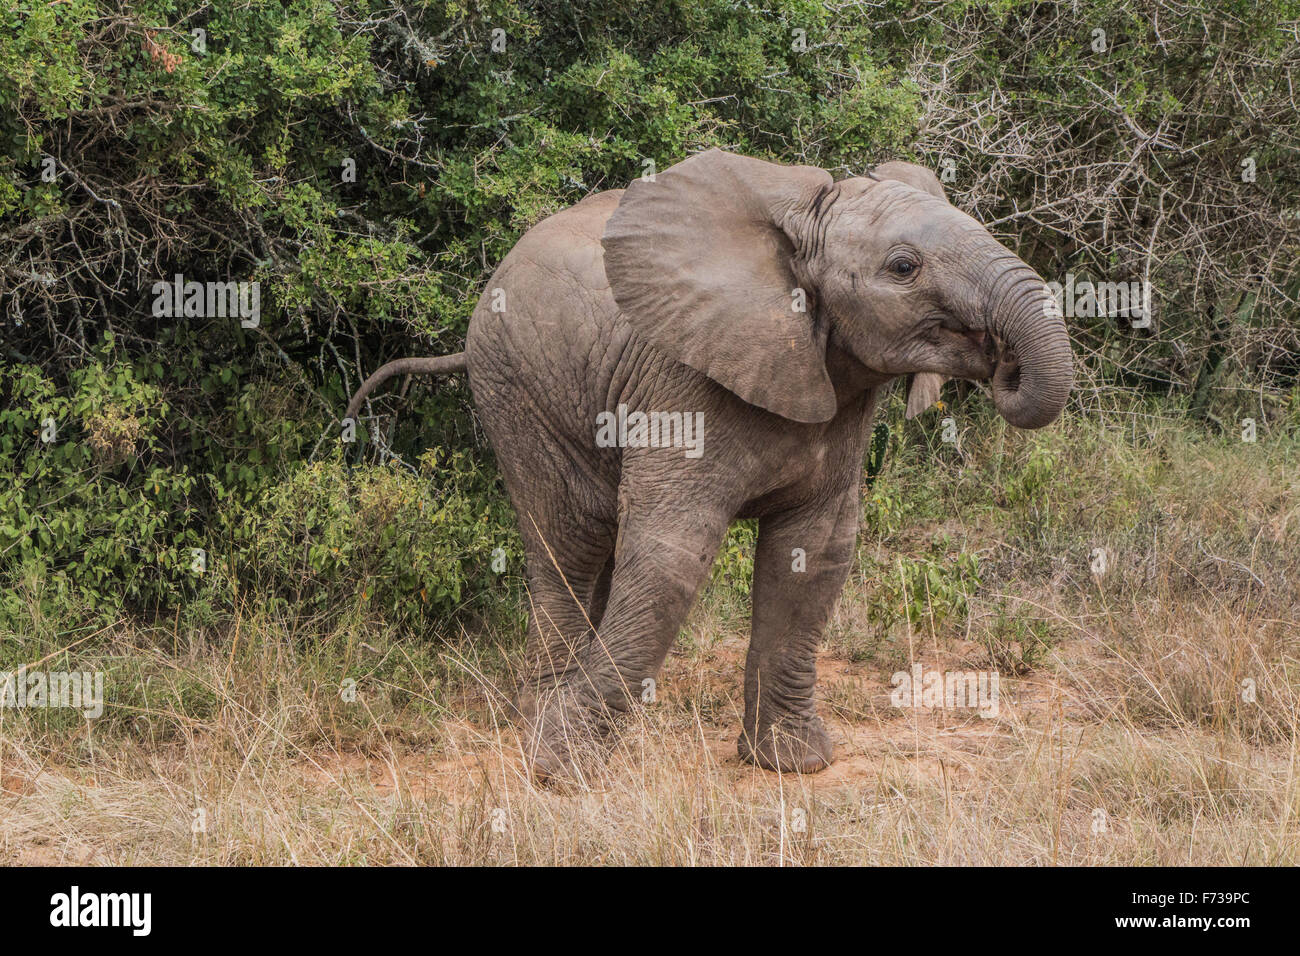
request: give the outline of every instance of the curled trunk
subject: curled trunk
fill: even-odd
[[[1022,428],[1039,428],[1057,419],[1067,400],[1072,382],[1072,358],[1069,340],[1060,309],[1040,278],[1030,272],[1017,278],[1014,284],[990,309],[992,331],[1001,343],[998,365],[992,380],[992,394],[1000,414],[1012,425]]]

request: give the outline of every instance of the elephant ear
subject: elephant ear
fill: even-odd
[[[827,329],[815,326],[811,290],[800,292],[791,265],[795,245],[788,229],[833,184],[829,174],[818,168],[782,166],[713,149],[688,159],[648,179],[633,181],[608,221],[603,234],[604,266],[615,299],[626,320],[660,351],[716,381],[742,399],[796,422],[828,421],[836,412],[835,394],[825,366]]]
[[[909,420],[914,418],[932,406],[938,401],[943,384],[947,381],[946,377],[937,373],[921,372],[912,375],[907,397],[905,418]]]

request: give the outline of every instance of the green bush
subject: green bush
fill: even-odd
[[[361,604],[387,618],[411,623],[444,621],[465,608],[481,611],[516,587],[522,558],[512,516],[492,469],[463,452],[426,451],[410,471],[397,462],[353,470],[344,464],[338,442],[328,444],[328,458],[310,461],[308,437],[292,392],[270,382],[252,382],[235,391],[225,390],[221,374],[212,375],[213,392],[228,398],[210,411],[209,422],[230,421],[243,446],[197,453],[201,442],[191,443],[191,458],[207,464],[197,472],[170,457],[161,437],[170,408],[162,396],[158,363],[115,360],[110,336],[92,363],[74,371],[66,396],[34,365],[0,368],[0,383],[13,400],[0,411],[0,627],[17,631],[34,616],[74,615],[105,623],[127,612],[161,612],[184,604],[188,614],[208,615],[232,608],[242,596],[273,607],[292,605],[301,613],[335,613]]]
[[[14,586],[21,579],[54,603],[72,596],[106,620],[133,603],[155,607],[180,599],[185,589],[188,548],[198,541],[185,519],[196,479],[183,464],[168,469],[143,463],[160,451],[159,425],[170,410],[157,386],[139,379],[130,365],[112,362],[105,347],[92,362],[73,371],[63,393],[35,366],[23,365],[0,369],[0,380],[11,401],[0,409],[0,558],[0,619],[21,619],[31,612]]]
[[[1021,465],[1005,482],[1004,493],[1008,503],[1014,507],[1026,507],[1042,502],[1057,476],[1059,456],[1050,445],[1050,439],[1042,439],[1035,442]]]
[[[1154,270],[1160,328],[1144,334],[1103,318],[1079,320],[1083,411],[1114,406],[1114,389],[1146,390],[1169,408],[1225,424],[1258,402],[1263,434],[1295,424],[1296,353],[1296,138],[1288,53],[1296,0],[1193,2],[1178,19],[1158,18],[1152,0],[1110,0],[1077,8],[1018,0],[838,7],[808,0],[552,3],[541,0],[304,0],[290,4],[216,1],[182,12],[169,0],[11,0],[0,16],[0,613],[11,620],[75,605],[95,621],[123,613],[220,612],[245,593],[322,610],[338,606],[357,582],[382,614],[444,622],[484,580],[482,549],[513,534],[490,455],[478,439],[461,377],[375,396],[365,459],[345,480],[333,471],[338,416],[362,377],[396,355],[457,351],[485,280],[524,231],[555,210],[713,145],[853,175],[884,159],[907,158],[956,171],[945,187],[1049,278]],[[958,465],[955,448],[911,449],[912,422],[889,453],[915,459],[904,474],[888,461],[871,490],[865,528],[883,539],[939,509],[941,494],[905,474]],[[261,323],[155,315],[151,286],[175,277],[261,283]],[[419,500],[441,517],[420,534],[358,524],[366,494],[396,502],[390,520],[410,521]],[[721,573],[747,592],[752,528],[732,533]],[[1027,506],[1052,477],[1048,461],[995,486]],[[417,462],[428,448],[446,449],[439,467],[395,474],[387,461]],[[1094,29],[1108,30],[1108,53],[1093,50]],[[1260,170],[1256,183],[1240,179],[1246,157]],[[193,571],[196,547],[209,559],[202,577]]]
[[[905,621],[912,627],[923,627],[928,634],[936,635],[946,624],[963,622],[969,610],[969,599],[980,587],[979,560],[975,554],[963,551],[951,556],[936,546],[931,554],[916,558],[898,557],[891,563],[879,563],[873,568],[879,588],[868,607],[868,618],[884,633]]]
[[[732,525],[722,546],[719,555],[712,568],[710,586],[724,588],[739,596],[748,598],[752,590],[755,551],[758,533],[758,522],[754,520],[745,520]]]
[[[508,506],[467,455],[431,449],[421,456],[416,474],[396,464],[361,470],[350,476],[340,458],[315,462],[298,469],[276,487],[231,530],[238,561],[246,562],[245,572],[234,575],[261,598],[307,613],[330,614],[361,602],[390,620],[409,623],[450,618],[465,606],[504,600],[522,568],[522,550]]]

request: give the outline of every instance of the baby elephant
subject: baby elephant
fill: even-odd
[[[365,382],[348,409],[352,418],[372,388],[395,373],[467,371],[476,406],[499,459],[526,546],[532,615],[518,704],[535,779],[574,778],[600,764],[616,722],[651,686],[735,518],[759,519],[740,756],[767,769],[813,773],[831,763],[833,746],[814,705],[816,648],[854,557],[865,446],[878,398],[889,381],[913,372],[909,416],[931,404],[944,377],[988,380],[997,409],[1012,425],[1035,429],[1056,419],[1067,399],[1072,377],[1071,349],[1061,315],[1040,277],[974,220],[949,204],[935,175],[909,163],[886,163],[867,176],[836,181],[820,168],[778,165],[713,149],[619,190],[597,193],[531,228],[500,265],[472,315],[464,355],[390,362]]]

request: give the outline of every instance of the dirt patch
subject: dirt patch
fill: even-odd
[[[878,785],[882,766],[888,757],[907,756],[915,773],[957,784],[972,773],[975,762],[1008,750],[1012,726],[1083,715],[1085,709],[1072,700],[1069,689],[1048,676],[1035,675],[1022,679],[999,679],[997,716],[981,717],[976,709],[893,707],[889,679],[876,668],[823,654],[819,662],[819,707],[836,747],[836,760],[827,770],[802,780],[817,789],[871,790]],[[297,762],[306,783],[317,788],[369,789],[375,793],[419,800],[433,795],[453,801],[477,799],[485,787],[492,790],[528,788],[521,743],[513,726],[480,718],[446,720],[439,729],[442,742],[436,753],[412,752],[396,746],[386,754],[318,752]],[[742,763],[735,749],[743,703],[739,698],[743,673],[744,641],[732,638],[720,641],[706,650],[672,654],[664,667],[661,705],[674,713],[654,731],[674,738],[661,743],[681,753],[681,768],[686,774],[714,773],[739,790],[782,788],[783,776]],[[657,742],[638,739],[634,729],[627,744],[610,759],[615,772],[633,772],[638,748]],[[932,657],[919,662],[926,673],[961,667],[959,657]]]

